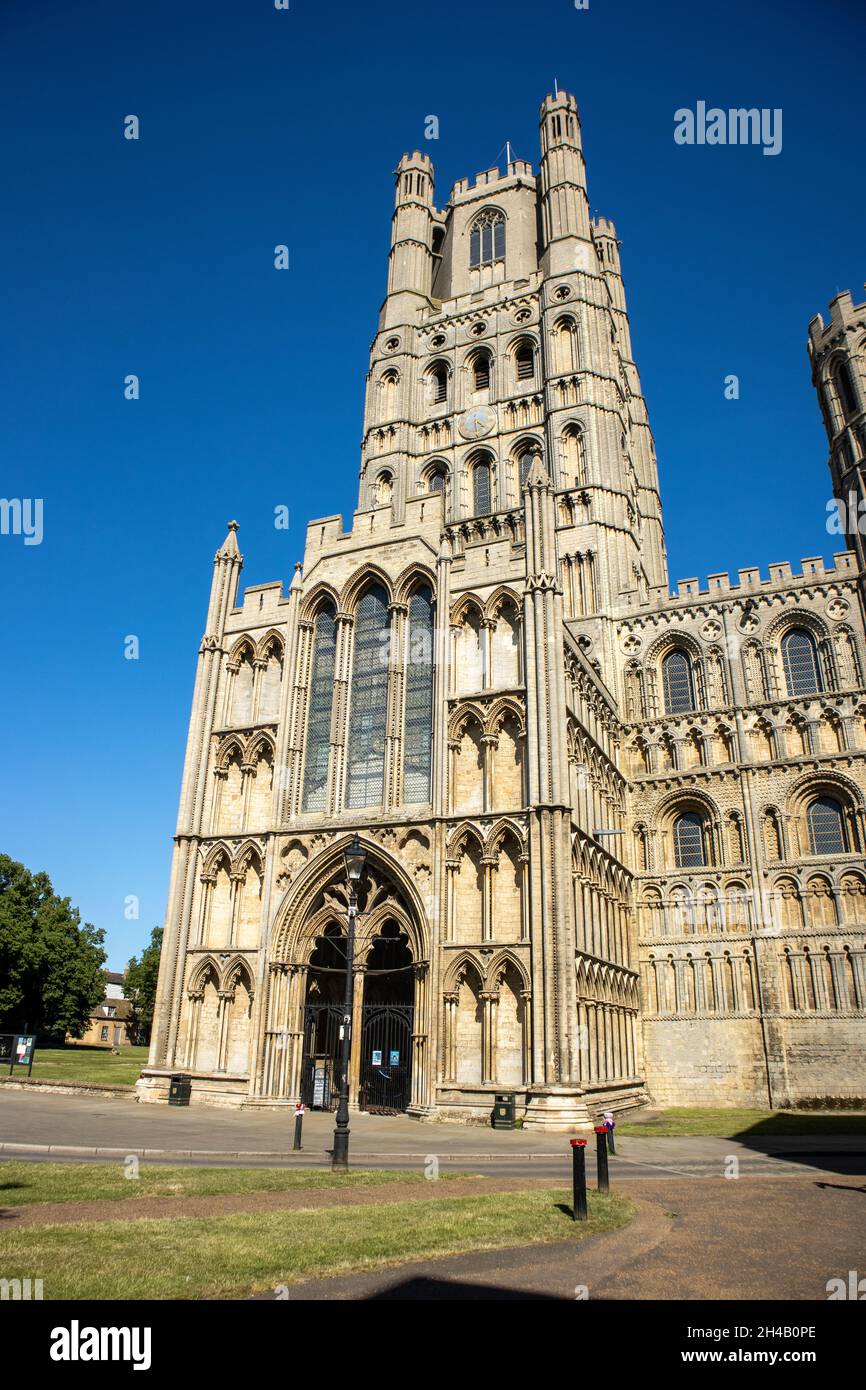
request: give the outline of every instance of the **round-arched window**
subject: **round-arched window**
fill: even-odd
[[[705,826],[705,819],[699,812],[689,811],[678,816],[674,822],[673,831],[676,868],[704,867],[707,863],[707,852]]]
[[[843,811],[839,802],[834,797],[822,796],[810,803],[807,814],[810,848],[810,852],[815,855],[843,853],[847,851],[847,841]]]
[[[695,707],[691,662],[687,653],[680,649],[675,649],[666,656],[662,664],[662,675],[665,710],[666,714],[675,714],[693,711]]]
[[[788,696],[794,696],[816,693],[823,688],[816,644],[811,633],[803,628],[792,628],[782,640],[782,653]]]

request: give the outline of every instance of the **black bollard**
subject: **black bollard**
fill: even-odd
[[[607,1147],[607,1136],[608,1132],[605,1126],[595,1127],[597,1150],[597,1190],[601,1193],[607,1193],[609,1189],[608,1156]]]
[[[614,1135],[615,1123],[613,1113],[606,1110],[603,1114],[603,1121],[608,1131],[607,1146],[609,1154],[616,1155]]]
[[[300,1104],[296,1106],[293,1150],[297,1151],[302,1149],[302,1126],[304,1111],[304,1105]]]
[[[573,1157],[573,1221],[587,1221],[587,1199],[585,1155],[586,1140],[574,1139],[570,1141]]]

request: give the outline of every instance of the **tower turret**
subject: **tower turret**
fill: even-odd
[[[545,98],[540,109],[540,134],[541,148],[540,187],[543,254],[541,264],[545,274],[555,276],[580,268],[589,268],[591,261],[591,235],[584,160],[582,153],[579,114],[576,99],[565,92]]]
[[[396,189],[396,203],[392,221],[392,239],[389,260],[388,293],[381,324],[385,327],[407,322],[415,305],[404,301],[403,295],[430,297],[432,282],[432,227],[434,215],[433,193],[434,189],[432,160],[416,151],[402,156],[395,173]]]
[[[820,313],[810,322],[808,347],[812,368],[812,380],[816,390],[830,447],[829,466],[835,496],[844,506],[842,520],[850,546],[857,551],[861,567],[866,569],[866,537],[860,531],[860,516],[866,495],[866,303],[854,305],[850,291],[836,296],[830,303],[830,322],[826,326]]]

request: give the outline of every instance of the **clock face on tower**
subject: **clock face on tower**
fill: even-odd
[[[461,434],[464,438],[471,439],[481,438],[487,435],[496,427],[496,413],[488,406],[477,406],[468,410],[459,421],[458,427]]]

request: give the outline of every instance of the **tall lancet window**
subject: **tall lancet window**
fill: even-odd
[[[491,507],[491,472],[489,463],[483,460],[476,463],[472,471],[473,505],[474,515],[481,516],[489,514]]]
[[[334,683],[336,640],[335,613],[332,605],[327,605],[320,610],[315,622],[312,673],[310,683],[302,806],[304,811],[320,811],[326,809],[332,707]]]
[[[408,805],[430,801],[432,741],[433,613],[432,592],[425,586],[415,592],[410,601],[405,667],[404,763],[403,798]]]
[[[349,733],[347,806],[353,808],[381,805],[383,800],[385,740],[389,665],[389,617],[387,596],[381,585],[375,585],[365,593],[356,610]]]

